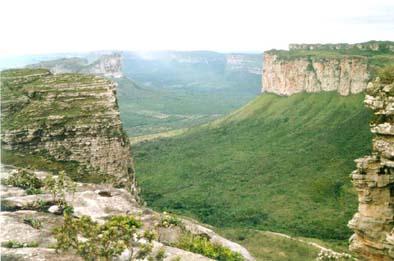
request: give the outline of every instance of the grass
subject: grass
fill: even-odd
[[[356,211],[357,205],[357,198],[348,176],[355,166],[353,160],[370,152],[371,137],[368,124],[372,114],[363,106],[363,94],[342,97],[332,92],[313,94],[298,94],[287,98],[269,94],[262,95],[243,108],[225,118],[204,126],[193,129],[179,136],[134,145],[137,179],[143,197],[151,207],[160,210],[167,210],[183,215],[188,215],[219,228],[248,228],[281,232],[293,235],[318,238],[326,240],[347,240],[351,233],[346,225]]]
[[[2,148],[1,153],[1,161],[3,164],[16,166],[16,167],[33,169],[38,170],[42,170],[52,172],[56,174],[62,171],[66,172],[68,176],[75,181],[82,182],[97,183],[101,183],[105,182],[111,178],[97,173],[91,173],[86,171],[85,167],[81,165],[75,161],[60,161],[55,159],[44,152],[37,153],[31,154],[27,152],[19,151],[9,150]]]
[[[266,232],[247,229],[227,229],[220,231],[222,235],[246,247],[257,260],[263,260],[282,261],[286,260],[297,261],[311,261],[315,260],[319,252],[319,249],[313,246],[294,240],[279,236]]]
[[[195,253],[197,253],[215,260],[230,261],[243,261],[244,259],[241,254],[231,251],[230,249],[219,244],[213,243],[206,237],[203,235],[195,235],[191,233],[185,233],[175,245],[178,248]]]
[[[158,133],[171,130],[194,126],[211,121],[240,107],[256,96],[260,89],[260,77],[256,76],[250,76],[255,82],[245,83],[242,88],[213,89],[215,88],[200,89],[195,86],[187,86],[181,83],[182,87],[174,89],[169,88],[149,87],[145,86],[141,87],[134,82],[125,78],[116,80],[119,82],[118,93],[119,105],[122,122],[128,134],[132,137]],[[200,81],[199,85],[210,84],[214,83],[201,83]],[[225,80],[218,84],[224,84]]]

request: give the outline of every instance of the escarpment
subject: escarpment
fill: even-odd
[[[375,119],[371,124],[371,131],[375,136],[373,139],[373,154],[356,160],[357,168],[351,175],[353,184],[357,191],[359,204],[358,211],[348,225],[356,233],[351,237],[350,249],[368,260],[394,260],[394,83],[385,84],[378,79],[375,82],[369,83],[365,100],[365,104],[374,111]]]
[[[99,56],[96,60],[91,63],[86,59],[77,57],[69,58],[65,58],[41,62],[36,64],[28,65],[27,68],[44,68],[49,69],[52,73],[56,74],[69,73],[73,73],[92,74],[107,77],[119,78],[123,76],[122,70],[122,66],[121,55],[117,53],[112,54],[107,54]]]
[[[365,90],[369,81],[379,67],[388,63],[394,63],[394,51],[392,47],[394,43],[391,42],[383,44],[379,42],[363,43],[352,45],[341,44],[325,45],[309,45],[305,44],[301,45],[292,44],[289,51],[279,50],[271,50],[264,53],[264,70],[262,78],[262,90],[268,92],[286,96],[302,92],[314,93],[324,91],[335,91],[344,96],[360,93]]]
[[[18,69],[1,71],[2,103],[2,127],[1,134],[2,146],[5,152],[22,154],[26,157],[43,157],[46,162],[51,160],[51,165],[72,167],[75,178],[82,180],[104,178],[120,184],[134,184],[134,178],[129,141],[122,128],[116,98],[116,84],[109,80],[97,76],[76,74],[64,74],[54,75],[45,69]]]

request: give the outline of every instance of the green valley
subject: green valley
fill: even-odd
[[[205,125],[193,128],[178,136],[133,145],[138,183],[143,197],[149,205],[156,209],[172,211],[179,214],[192,216],[203,222],[222,228],[249,228],[281,232],[292,235],[318,238],[326,240],[347,240],[352,232],[345,226],[357,209],[357,197],[349,181],[349,175],[354,167],[353,160],[369,152],[371,136],[368,126],[371,114],[363,105],[364,94],[343,97],[334,92],[311,94],[302,93],[283,98],[272,94],[263,94],[245,106],[226,117]]]

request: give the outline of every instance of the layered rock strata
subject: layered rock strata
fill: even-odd
[[[274,51],[264,53],[264,71],[262,79],[263,91],[288,96],[296,93],[305,92],[337,91],[341,95],[345,95],[360,93],[366,88],[369,77],[367,58],[358,56],[350,57],[328,57],[323,59],[319,57],[309,56],[290,58],[284,58]]]
[[[365,100],[365,104],[374,111],[375,119],[371,125],[371,131],[375,136],[373,140],[373,154],[356,160],[357,165],[357,169],[351,174],[352,182],[357,191],[359,204],[358,211],[348,225],[351,229],[355,232],[350,241],[350,249],[358,254],[362,257],[368,260],[394,260],[394,83],[388,84],[382,84],[378,78],[375,82],[369,83]]]
[[[27,154],[40,155],[57,162],[63,163],[76,162],[79,166],[77,170],[81,176],[86,175],[95,176],[102,175],[111,179],[117,183],[134,185],[134,174],[129,142],[123,130],[119,115],[116,96],[116,84],[109,80],[97,76],[76,74],[64,74],[54,75],[45,69],[19,69],[17,70],[8,70],[1,72],[2,101],[2,121],[1,140],[3,149]]]

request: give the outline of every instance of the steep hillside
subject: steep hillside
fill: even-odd
[[[281,95],[290,95],[301,92],[337,91],[340,95],[346,95],[359,93],[366,89],[368,81],[375,76],[377,70],[384,65],[394,64],[394,42],[369,42],[352,45],[346,44],[330,44],[326,45],[310,44],[290,44],[289,51],[279,50],[271,50],[264,53],[264,71],[262,79],[262,90],[267,92],[274,93]]]
[[[139,182],[143,198],[156,209],[169,209],[178,213],[194,216],[207,223],[220,227],[245,227],[276,231],[299,235],[329,239],[348,239],[350,232],[345,225],[355,211],[357,202],[356,195],[350,184],[348,175],[353,167],[356,158],[370,151],[368,122],[371,114],[362,104],[363,94],[342,97],[333,91],[315,94],[299,94],[288,97],[281,97],[271,94],[263,94],[246,106],[227,117],[211,124],[193,129],[180,136],[136,145],[134,147]]]

